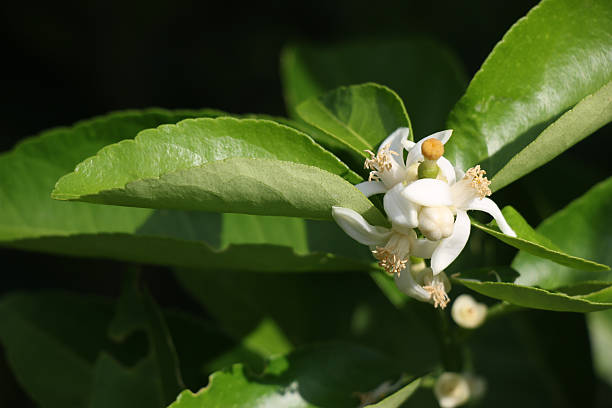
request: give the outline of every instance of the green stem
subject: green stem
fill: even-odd
[[[454,332],[451,327],[447,314],[444,310],[438,308],[438,336],[443,364],[445,371],[461,372],[463,367],[463,345],[456,340],[458,340]]]

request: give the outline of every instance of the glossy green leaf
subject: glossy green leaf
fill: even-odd
[[[376,40],[357,41],[327,46],[315,46],[301,45],[286,47],[281,57],[281,70],[287,107],[290,114],[295,115],[295,108],[303,101],[338,87],[361,83],[372,82],[380,83],[396,91],[404,102],[409,113],[415,133],[419,138],[443,129],[448,113],[464,91],[467,85],[467,79],[459,61],[450,50],[438,42],[424,37],[403,39],[383,38]]]
[[[503,234],[496,225],[494,221],[490,225],[485,225],[472,219],[472,225],[510,245],[516,248],[539,257],[551,260],[558,264],[565,265],[577,269],[589,271],[606,271],[611,270],[609,266],[567,254],[561,250],[545,236],[542,235],[535,231],[514,208],[508,206],[501,210],[506,220],[517,234],[517,237],[513,237]]]
[[[169,111],[153,109],[117,113],[81,122],[70,128],[60,128],[45,132],[18,145],[13,151],[0,155],[0,245],[38,251],[88,257],[103,257],[145,263],[221,269],[238,269],[284,271],[327,270],[341,269],[356,270],[370,267],[363,263],[337,258],[326,253],[337,251],[351,257],[363,250],[331,223],[309,222],[294,218],[248,216],[237,214],[221,214],[143,209],[72,202],[60,202],[50,198],[50,194],[58,178],[72,170],[84,158],[93,155],[104,146],[132,137],[142,130],[166,123],[173,123],[190,116],[213,115],[218,112],[202,111]],[[365,256],[361,257],[370,263],[371,259]]]
[[[403,403],[407,401],[419,387],[421,383],[421,378],[412,381],[408,384],[404,386],[399,390],[393,393],[379,402],[374,404],[367,405],[366,407],[373,408],[397,408],[401,407]]]
[[[594,186],[582,196],[571,203],[566,207],[544,221],[537,229],[538,233],[548,238],[561,249],[608,264],[612,264],[612,235],[610,231],[612,224],[610,216],[612,209],[612,177]],[[520,252],[511,264],[521,275],[515,283],[537,286],[547,289],[554,289],[579,284],[590,281],[612,282],[612,272],[593,272],[576,270],[575,266],[569,267],[561,266],[523,252]]]
[[[562,292],[556,292],[531,286],[526,286],[515,283],[516,272],[506,267],[488,268],[453,275],[453,280],[479,293],[496,299],[503,300],[515,305],[524,307],[554,311],[571,312],[589,312],[612,308],[612,288],[608,287],[599,291],[571,296]]]
[[[448,125],[456,131],[447,146],[447,158],[463,169],[479,163],[491,174],[496,174],[510,159],[538,137],[543,130],[561,117],[564,123],[555,126],[575,126],[579,133],[570,137],[576,141],[601,125],[603,116],[595,118],[590,115],[572,119],[573,113],[564,118],[563,114],[591,94],[594,101],[599,96],[593,95],[612,79],[612,66],[609,62],[612,43],[609,28],[612,24],[612,3],[606,0],[593,0],[581,5],[572,0],[544,0],[513,26],[496,46],[470,84],[466,92],[450,114]],[[568,136],[560,135],[558,145],[541,159],[547,160],[567,147]],[[551,145],[558,136],[546,134],[544,142]],[[541,158],[536,155],[534,164],[528,166],[539,166]],[[505,183],[521,174],[517,172],[506,179]],[[579,112],[587,106],[575,107]]]
[[[53,193],[54,198],[64,200],[78,200],[99,203],[147,207],[289,216],[318,219],[331,219],[330,207],[337,205],[355,209],[373,222],[385,223],[383,216],[361,193],[342,177],[354,182],[360,179],[334,156],[317,145],[307,136],[293,129],[268,121],[261,120],[224,118],[206,119],[189,120],[142,132],[136,139],[106,147],[95,156],[78,165],[75,171],[59,180]]]
[[[356,393],[372,390],[385,381],[394,379],[399,371],[395,363],[387,357],[377,352],[358,346],[347,344],[327,344],[299,350],[286,356],[273,359],[260,377],[252,374],[241,365],[236,365],[212,375],[208,386],[195,394],[188,390],[184,391],[170,407],[175,408],[193,408],[197,407],[216,408],[260,406],[285,408],[289,406],[294,407],[356,407],[359,403]]]
[[[323,95],[311,98],[301,103],[296,109],[297,113],[301,119],[325,133],[354,154],[367,157],[365,150],[374,150],[388,136],[399,127],[411,127],[410,122],[402,101],[393,91],[386,87],[372,83],[338,88]]]
[[[532,142],[512,158],[491,180],[491,189],[495,191],[507,185],[549,161],[612,120],[612,80],[596,92],[588,96],[550,125]]]

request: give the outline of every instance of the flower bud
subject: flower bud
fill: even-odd
[[[446,207],[423,207],[419,213],[418,220],[418,228],[426,238],[432,241],[436,241],[448,237],[452,234],[454,227],[454,217],[450,209]]]
[[[484,304],[476,302],[474,298],[467,294],[463,294],[457,297],[452,306],[451,315],[454,321],[460,326],[464,328],[473,329],[481,325],[486,318],[487,312],[487,306]]]
[[[434,388],[434,393],[441,408],[453,408],[461,405],[467,402],[470,398],[470,388],[467,379],[461,374],[449,372],[444,372],[436,381]]]

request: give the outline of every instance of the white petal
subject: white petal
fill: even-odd
[[[405,127],[401,127],[397,129],[382,142],[379,146],[378,153],[387,145],[389,145],[389,150],[398,153],[398,155],[391,155],[398,164],[403,164],[403,141],[408,139],[409,133],[409,128]]]
[[[456,178],[455,168],[453,166],[446,158],[440,157],[437,162],[437,164],[440,169],[442,174],[445,178],[448,184],[451,185],[455,184]]]
[[[383,200],[385,212],[394,227],[398,226],[404,229],[410,229],[418,227],[418,206],[403,196],[401,192],[405,187],[400,183],[386,193]]]
[[[440,241],[431,241],[427,239],[422,238],[414,241],[412,248],[411,255],[417,257],[421,258],[430,259],[435,249],[439,245]]]
[[[465,246],[470,234],[470,221],[466,212],[462,210],[458,209],[455,223],[453,233],[450,237],[443,239],[433,253],[431,260],[431,267],[434,274],[437,274],[449,266],[459,255]]]
[[[440,180],[426,178],[415,181],[406,187],[402,192],[403,196],[421,206],[451,206],[453,202],[449,185],[445,182]]]
[[[367,197],[377,194],[386,193],[387,189],[383,183],[379,181],[365,181],[354,186],[358,189]]]
[[[414,163],[420,161],[424,160],[421,149],[423,142],[431,138],[435,138],[439,140],[444,144],[448,141],[452,133],[452,130],[446,130],[444,131],[438,132],[424,138],[418,141],[414,147],[410,150],[406,162],[406,167],[408,167]]]
[[[468,210],[477,210],[486,212],[490,214],[495,220],[501,231],[505,234],[514,237],[518,236],[516,234],[506,221],[498,206],[489,198],[476,198],[469,203],[467,207]]]
[[[395,281],[398,288],[404,293],[411,297],[424,302],[428,302],[431,298],[431,294],[425,290],[419,285],[415,281],[409,269],[408,265],[404,270],[399,273],[395,274]]]
[[[364,245],[384,245],[391,233],[389,229],[382,227],[370,225],[362,216],[353,210],[348,208],[333,206],[332,209],[332,216],[337,223],[350,237]]]
[[[457,166],[455,168],[454,166],[455,174],[455,180],[458,181],[464,178],[465,174],[465,173],[462,169]]]
[[[443,131],[437,132],[429,136],[435,138],[439,140],[444,144],[448,143],[447,142],[450,138],[453,132],[453,130],[452,129],[448,129]]]

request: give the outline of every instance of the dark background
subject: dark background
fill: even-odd
[[[426,34],[448,45],[455,51],[470,77],[476,72],[490,51],[512,24],[538,2],[531,0],[516,0],[511,2],[473,1],[402,1],[390,2],[354,0],[315,2],[210,2],[206,1],[140,2],[107,0],[68,3],[9,1],[1,3],[0,41],[3,59],[0,86],[2,96],[0,151],[8,150],[18,141],[48,128],[63,125],[115,110],[155,106],[167,108],[215,108],[235,113],[257,112],[285,116],[278,66],[280,50],[289,41],[302,41],[325,44],[374,36]],[[0,249],[3,266],[0,294],[20,289],[59,288],[89,291],[115,296],[119,293],[120,264],[110,261],[79,260]],[[561,196],[561,206],[582,193],[592,184],[610,175],[608,154],[601,146],[610,130],[609,126],[564,156],[575,160],[577,171],[588,160],[595,169],[581,186]],[[186,299],[164,268],[149,267],[145,276],[152,291],[162,306],[172,305],[195,310],[196,306]],[[0,348],[0,382],[9,386],[1,387],[0,406],[32,406],[12,378]],[[533,224],[539,221],[530,202],[519,202],[516,206]],[[512,191],[527,191],[534,186],[525,182]],[[539,215],[553,212],[556,208],[544,208]]]

